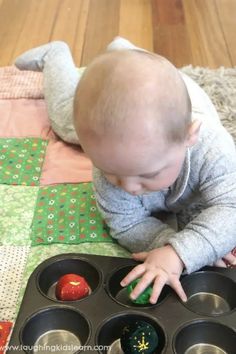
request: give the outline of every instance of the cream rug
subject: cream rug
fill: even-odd
[[[222,67],[216,70],[199,67],[185,66],[181,70],[197,82],[205,91],[209,96],[214,104],[224,126],[230,132],[234,139],[236,144],[236,68],[226,68]]]

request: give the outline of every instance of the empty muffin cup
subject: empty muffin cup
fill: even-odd
[[[50,298],[55,300],[59,300],[56,296],[56,288],[58,280],[63,276],[67,274],[74,274],[82,276],[86,281],[89,287],[89,294],[94,292],[101,282],[101,274],[99,270],[91,263],[89,261],[78,258],[72,258],[68,258],[56,260],[48,265],[45,265],[45,268],[38,274],[37,281],[37,285],[40,291],[46,296]]]
[[[173,345],[174,353],[179,354],[218,354],[231,354],[235,353],[236,333],[230,328],[222,324],[214,322],[206,321],[198,321],[189,324],[181,328],[175,335]]]
[[[96,338],[96,343],[100,349],[99,352],[101,354],[123,354],[121,347],[120,339],[125,328],[129,325],[138,321],[143,321],[152,326],[153,327],[158,338],[158,344],[155,351],[155,354],[163,353],[166,346],[167,339],[165,333],[163,329],[154,317],[135,311],[136,312],[128,312],[116,314],[116,315],[105,320],[100,326],[97,331]],[[137,348],[137,352],[142,352],[141,347]],[[140,342],[139,345],[145,344],[145,340],[144,343]]]
[[[188,298],[187,302],[183,304],[190,310],[198,314],[215,316],[224,314],[229,312],[235,309],[236,305],[236,283],[229,278],[219,273],[208,271],[200,271],[202,272],[197,272],[185,277],[182,281],[182,285],[185,292]]]
[[[144,304],[137,304],[133,302],[130,298],[126,286],[125,288],[120,285],[121,280],[133,269],[133,266],[126,266],[117,270],[110,275],[107,280],[106,286],[106,290],[109,296],[117,302],[122,305],[129,307],[134,307],[138,308],[143,307],[148,307],[155,306],[156,304],[154,305],[150,303]],[[166,297],[170,292],[169,286],[165,286],[162,291],[157,302],[157,304],[161,303]]]
[[[48,354],[53,352],[57,352],[63,354],[70,354],[79,353],[81,349],[88,341],[90,334],[90,326],[88,322],[82,314],[76,310],[66,307],[51,307],[42,310],[32,315],[25,323],[20,333],[20,339],[25,351],[31,354],[37,353],[40,354]]]

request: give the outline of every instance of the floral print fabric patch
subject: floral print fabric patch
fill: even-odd
[[[32,245],[59,243],[77,244],[84,242],[115,242],[110,236],[107,228],[97,209],[94,192],[92,187],[92,183],[83,183],[79,184],[67,184],[45,187],[40,188],[37,201],[33,220],[31,233]]]
[[[41,173],[42,166],[44,159],[47,145],[48,141],[38,138],[0,138],[0,184],[38,186]]]

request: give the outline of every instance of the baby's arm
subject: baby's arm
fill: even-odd
[[[168,243],[171,244],[181,258],[185,265],[187,272],[190,273],[206,265],[210,265],[226,255],[236,246],[236,153],[233,141],[226,132],[222,128],[209,144],[210,148],[205,153],[205,155],[200,157],[203,162],[200,167],[198,176],[199,182],[199,194],[204,207],[199,215],[195,218],[182,230],[168,240]],[[198,162],[193,160],[193,166],[199,166]],[[150,247],[155,247],[155,242]]]
[[[139,253],[133,254],[133,258],[144,263],[137,266],[123,279],[122,284],[124,286],[128,285],[131,281],[139,277],[143,277],[130,296],[136,298],[149,284],[154,283],[153,293],[150,299],[151,304],[156,302],[164,285],[168,284],[173,288],[183,301],[186,301],[186,296],[182,288],[179,278],[184,267],[183,263],[175,251],[170,245],[166,245],[168,240],[177,232],[156,218],[151,216],[149,211],[144,207],[141,201],[141,197],[135,197],[112,185],[105,179],[101,171],[94,169],[94,182],[98,207],[102,215],[110,228],[111,235],[118,240],[118,242],[132,252],[141,252]],[[159,201],[160,208],[165,209],[163,195],[161,192],[155,196]],[[153,242],[155,242],[155,248],[149,252],[142,252],[140,251],[147,251]]]
[[[175,234],[175,230],[170,227],[156,218],[151,216],[151,212],[145,208],[142,202],[142,198],[138,196],[133,196],[119,188],[114,186],[109,182],[105,178],[101,171],[95,168],[94,169],[93,177],[98,208],[109,227],[111,235],[123,246],[131,252],[136,252],[147,251],[151,243],[155,241],[156,243],[154,248],[163,246],[167,243],[169,238]],[[165,205],[164,204],[165,200],[162,193],[156,194],[156,198],[159,199],[159,205],[160,209],[165,210]]]
[[[236,154],[232,141],[227,135],[223,135],[224,143],[220,144],[221,137],[217,137],[216,145],[219,148],[215,149],[213,142],[212,147],[205,156],[199,172],[199,190],[201,199],[205,206],[199,216],[194,219],[181,231],[173,234],[168,240],[168,245],[157,249],[158,245],[158,238],[154,238],[153,242],[149,245],[148,249],[153,250],[148,253],[146,258],[142,259],[142,253],[138,256],[137,260],[144,260],[143,264],[136,267],[124,280],[124,286],[135,277],[143,276],[141,280],[134,290],[132,295],[136,298],[153,280],[154,288],[150,300],[153,304],[157,299],[161,290],[165,283],[169,284],[173,288],[184,302],[186,297],[179,281],[180,276],[184,265],[188,273],[197,270],[206,265],[215,263],[221,266],[223,264],[218,260],[222,257],[231,264],[235,264],[236,257],[229,251],[236,246]],[[182,268],[177,260],[175,253],[182,263]],[[165,252],[167,247],[171,252]],[[197,166],[197,162],[192,165]]]

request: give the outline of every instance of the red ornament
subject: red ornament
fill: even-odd
[[[56,288],[56,296],[58,300],[67,301],[75,301],[87,296],[89,293],[90,288],[87,282],[82,276],[75,274],[65,274],[64,276],[60,277],[57,283]]]

